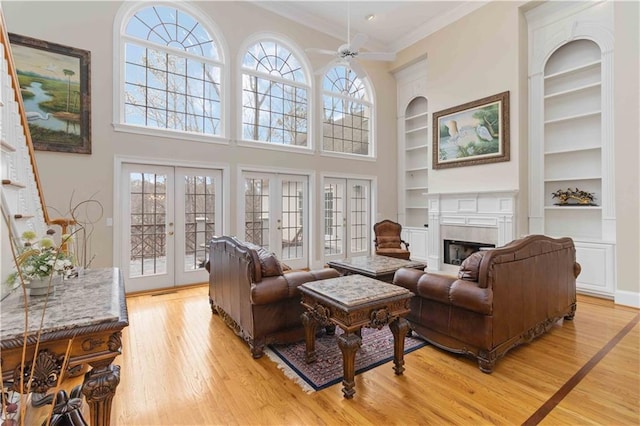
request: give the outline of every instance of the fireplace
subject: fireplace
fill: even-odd
[[[516,206],[517,189],[497,191],[448,193],[428,193],[427,198],[429,213],[428,252],[427,262],[429,271],[442,271],[449,274],[455,274],[459,268],[454,262],[459,263],[472,252],[485,247],[501,247],[514,239],[516,232]],[[459,242],[469,242],[481,245],[471,251],[466,247],[454,244],[453,252],[446,250],[444,240]],[[454,248],[458,249],[457,255]]]
[[[460,265],[467,257],[476,252],[486,248],[495,248],[494,244],[481,243],[466,241],[444,239],[443,241],[444,245],[443,250],[444,257],[443,262],[450,265]]]

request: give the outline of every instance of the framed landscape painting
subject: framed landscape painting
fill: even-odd
[[[510,160],[509,145],[509,91],[450,108],[433,114],[433,169],[449,168],[506,161]]]
[[[15,34],[9,34],[15,66],[24,103],[26,116],[34,147],[38,150],[91,154],[90,83],[90,52]]]

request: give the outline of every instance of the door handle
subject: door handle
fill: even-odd
[[[168,234],[170,236],[174,235],[174,232],[173,231],[169,231]]]

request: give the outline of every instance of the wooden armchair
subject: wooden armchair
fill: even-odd
[[[383,220],[383,221],[376,223],[373,228],[374,228],[375,237],[374,241],[375,245],[375,254],[386,256],[402,259],[409,260],[410,258],[409,244],[401,239],[401,234],[402,226],[398,223],[388,220]]]

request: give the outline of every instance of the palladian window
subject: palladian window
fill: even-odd
[[[323,81],[323,121],[322,130],[323,138],[322,147],[324,151],[371,156],[371,115],[372,105],[364,82],[351,70],[347,66],[340,65],[332,68],[325,74]]]
[[[222,72],[223,64],[217,43],[201,23],[191,15],[175,7],[157,5],[142,8],[127,21],[122,39],[124,44],[124,81],[121,120],[126,124],[218,136],[222,135]]]
[[[270,40],[262,40],[249,47],[242,61],[242,139],[281,145],[308,147],[309,109],[309,99],[310,87],[300,60],[292,51],[280,41]]]

